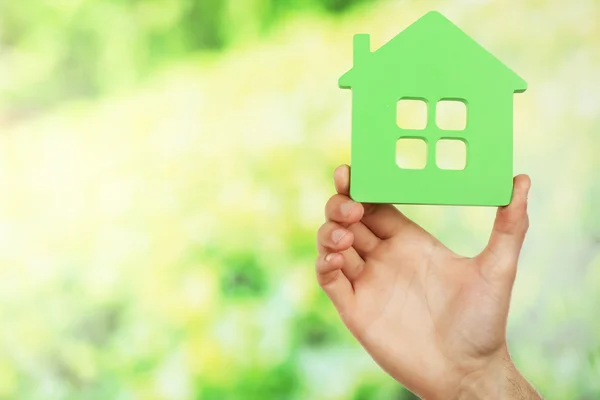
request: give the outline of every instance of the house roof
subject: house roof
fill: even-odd
[[[339,79],[339,85],[343,88],[350,88],[356,80],[357,71],[367,65],[371,66],[384,63],[388,60],[402,58],[404,63],[408,62],[412,59],[418,59],[418,55],[427,54],[428,60],[436,55],[431,52],[444,53],[446,58],[451,52],[454,58],[462,58],[464,63],[472,63],[476,61],[478,66],[484,70],[478,75],[485,75],[487,79],[502,79],[516,92],[525,92],[528,83],[465,33],[458,27],[439,12],[431,11],[423,16],[407,28],[374,52],[370,51],[369,34],[357,34],[354,39],[354,66]],[[437,62],[445,62],[441,59]]]

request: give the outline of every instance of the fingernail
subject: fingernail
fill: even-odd
[[[328,262],[330,261],[333,255],[334,254],[329,253],[331,254],[329,254],[325,257],[325,261]]]
[[[341,211],[344,216],[348,216],[350,215],[355,203],[352,200],[341,205]]]
[[[337,243],[338,242],[345,236],[347,232],[344,230],[336,230],[332,233],[332,237],[333,241]]]

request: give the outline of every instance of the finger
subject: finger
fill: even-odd
[[[363,215],[361,222],[378,237],[384,240],[393,237],[408,227],[415,226],[415,224],[395,207],[390,204],[365,204]]]
[[[402,228],[410,225],[411,221],[402,214],[397,208],[390,204],[363,204],[364,209],[362,223],[378,237],[382,239],[386,239],[391,237],[398,233]],[[347,165],[340,165],[334,172],[334,181],[336,190],[339,194],[349,196],[351,168]],[[353,213],[351,217],[356,217]],[[351,206],[345,206],[350,208]]]
[[[362,222],[358,222],[349,226],[348,230],[353,234],[354,238],[352,246],[360,256],[363,259],[367,257],[369,253],[373,252],[381,243],[381,239],[374,235],[372,231],[367,228]]]
[[[514,278],[516,274],[516,266],[529,225],[529,220],[527,210],[528,195],[531,185],[530,178],[526,175],[518,175],[513,182],[513,196],[510,205],[498,209],[490,238],[488,244],[482,253],[478,257],[483,268],[490,272],[494,272],[507,273],[509,277]]]
[[[335,169],[334,174],[334,182],[335,188],[337,193],[348,196],[349,194],[349,187],[350,167],[347,165],[341,165]]]
[[[336,194],[327,202],[325,214],[327,219],[345,227],[354,234],[354,246],[363,257],[372,250],[380,243],[380,239],[369,229],[363,224],[360,220],[364,212],[364,208],[362,204],[351,201],[346,195]]]
[[[349,267],[343,271],[351,281],[362,271],[362,267],[356,268],[364,264],[364,255],[376,248],[378,240],[373,233],[363,226],[361,228],[359,223],[347,229],[334,222],[330,221],[322,225],[317,232],[317,247],[319,254],[340,253],[346,257],[346,263]],[[356,231],[361,240],[357,240]],[[372,238],[374,242],[368,243]],[[356,249],[357,245],[362,250]]]
[[[354,223],[359,222],[363,215],[364,211],[362,204],[354,202],[347,195],[336,194],[329,199],[325,207],[325,216],[327,220],[331,220],[347,226]]]
[[[364,260],[355,249],[354,247],[350,247],[340,253],[344,259],[342,270],[344,274],[349,280],[352,284],[358,278],[363,271],[365,266],[365,262]]]
[[[339,253],[330,253],[326,255],[320,255],[316,262],[316,268],[317,280],[320,286],[332,302],[340,314],[346,313],[352,305],[354,301],[354,292],[351,283],[342,271],[346,259]]]
[[[328,221],[320,227],[317,233],[318,250],[320,254],[324,254],[346,250],[354,243],[354,235],[351,231],[332,221]]]
[[[335,252],[331,253],[326,252],[320,253],[320,257],[324,257],[330,254],[339,255],[343,258],[341,268],[342,272],[348,279],[352,283],[357,279],[364,269],[365,263],[364,261],[352,246],[347,249],[336,253]]]

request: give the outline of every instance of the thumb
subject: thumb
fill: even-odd
[[[518,175],[513,182],[513,196],[510,205],[498,209],[489,241],[487,246],[479,256],[480,264],[484,270],[484,275],[495,275],[500,274],[514,279],[518,260],[521,250],[529,225],[529,220],[527,210],[528,195],[531,184],[530,178],[526,175]]]

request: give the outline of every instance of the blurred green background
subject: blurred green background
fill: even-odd
[[[599,399],[600,395],[600,5],[597,0],[447,1],[245,0],[0,0],[0,399],[232,400],[237,399],[409,399],[413,397],[379,370],[346,331],[314,279],[315,234],[323,218],[323,206],[333,190],[331,177],[334,166],[349,162],[350,93],[337,88],[337,78],[351,66],[353,33],[370,32],[375,49],[432,8],[443,12],[528,81],[530,90],[515,98],[515,173],[529,173],[534,183],[530,199],[531,228],[523,253],[510,316],[509,339],[516,364],[548,399]],[[495,210],[487,208],[400,207],[458,253],[475,256],[486,243]]]

